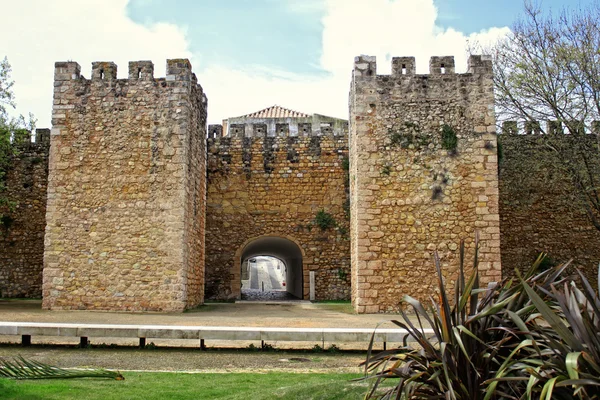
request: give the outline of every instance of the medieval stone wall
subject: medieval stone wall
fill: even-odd
[[[5,178],[6,190],[5,195],[13,205],[12,209],[6,208],[2,210],[4,216],[0,224],[0,297],[11,297],[42,298],[42,279],[47,186],[48,168],[48,159],[50,132],[48,129],[38,129],[36,133],[36,139],[33,143],[30,137],[16,137],[13,143],[17,152],[12,158],[10,167]]]
[[[600,258],[600,232],[593,225],[587,215],[585,202],[575,185],[569,167],[586,174],[585,162],[593,176],[600,176],[600,159],[598,149],[597,134],[559,134],[549,135],[529,129],[522,129],[529,134],[519,134],[517,122],[504,122],[503,134],[498,136],[501,152],[499,167],[501,247],[503,276],[513,276],[516,269],[523,270],[531,266],[541,251],[549,254],[549,265],[574,259],[574,266],[580,268],[592,282],[597,282],[597,269]]]
[[[148,61],[130,62],[128,79],[117,79],[117,65],[109,62],[93,62],[91,81],[82,77],[76,62],[58,62],[55,66],[54,101],[53,105],[43,281],[43,307],[47,309],[63,309],[176,311],[202,303],[204,246],[203,241],[205,175],[206,99],[187,59],[167,60],[167,77],[158,79],[153,78],[153,64]]]
[[[208,298],[223,299],[239,298],[241,282],[240,256],[244,246],[253,239],[268,236],[289,239],[296,243],[304,254],[302,277],[304,299],[309,297],[309,271],[315,271],[315,299],[346,299],[350,298],[349,277],[350,268],[347,208],[347,173],[344,168],[347,164],[348,134],[319,136],[311,133],[304,136],[220,137],[208,139],[208,181],[206,231],[207,244],[206,267],[206,294]],[[314,220],[321,209],[332,215],[336,225],[322,231]]]
[[[480,232],[480,272],[483,283],[501,280],[496,136],[491,62],[478,56],[470,56],[468,74],[455,74],[453,57],[433,57],[430,62],[430,75],[415,75],[415,62],[413,57],[393,58],[392,75],[377,75],[375,57],[362,56],[356,59],[350,95],[350,160],[352,265],[353,303],[357,311],[370,313],[396,311],[405,294],[426,302],[436,290],[436,276],[432,253],[438,250],[447,287],[453,288],[458,266],[458,246],[461,239],[465,240],[469,259],[473,258],[475,231]]]

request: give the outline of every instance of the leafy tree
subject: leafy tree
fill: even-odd
[[[16,205],[6,196],[6,175],[12,157],[15,153],[15,148],[11,144],[11,137],[29,135],[34,128],[35,121],[32,114],[29,115],[29,122],[21,115],[17,118],[9,116],[8,109],[15,109],[14,94],[12,90],[14,82],[11,78],[11,67],[6,57],[0,63],[0,226],[4,218],[3,210],[5,212]]]
[[[573,184],[572,193],[575,203],[584,208],[588,217],[595,227],[600,231],[600,154],[597,135],[584,135],[584,131],[598,133],[600,126],[596,121],[600,120],[600,22],[600,1],[585,8],[565,9],[561,13],[544,12],[537,6],[526,1],[523,16],[512,28],[512,32],[490,49],[494,59],[494,79],[497,109],[500,121],[513,120],[525,121],[533,133],[540,133],[539,138],[558,162],[560,167]],[[537,121],[556,121],[545,124]]]

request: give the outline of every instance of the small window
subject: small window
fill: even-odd
[[[406,75],[407,71],[406,66],[406,64],[402,64],[402,75]]]
[[[445,74],[446,73],[445,64],[441,64],[441,74]]]

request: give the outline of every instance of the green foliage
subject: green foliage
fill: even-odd
[[[350,163],[349,158],[348,156],[344,156],[342,160],[342,167],[344,171],[348,172],[350,167]]]
[[[323,347],[317,344],[315,344],[312,349],[311,351],[315,353],[322,353],[324,351]]]
[[[45,364],[37,361],[27,360],[20,356],[12,360],[4,359],[0,359],[0,377],[16,379],[61,379],[84,378],[106,378],[118,380],[124,380],[123,376],[118,372],[101,369],[87,370],[67,370]]]
[[[400,348],[372,355],[372,338],[365,364],[365,378],[373,382],[366,398],[373,399],[401,398],[406,399],[444,398],[449,399],[549,398],[550,384],[570,392],[562,398],[593,398],[589,388],[595,385],[587,375],[577,388],[571,386],[575,370],[571,367],[571,375],[552,374],[546,380],[545,364],[555,359],[550,365],[564,365],[567,371],[569,347],[575,340],[569,340],[566,327],[559,329],[550,318],[538,324],[537,318],[543,311],[542,304],[549,303],[548,310],[556,309],[556,302],[548,295],[564,282],[561,277],[566,264],[539,273],[543,256],[539,257],[529,271],[517,281],[509,280],[483,288],[479,288],[477,239],[472,272],[467,279],[464,269],[464,242],[460,246],[459,269],[453,296],[445,288],[440,260],[436,252],[434,257],[438,278],[439,299],[428,310],[418,301],[407,295],[402,300],[414,310],[418,323],[414,324],[405,311],[401,311],[402,321],[391,321],[405,330],[417,346],[409,345],[406,340]],[[381,387],[389,379],[398,380],[393,387]],[[557,357],[558,351],[553,346],[564,347],[563,358]],[[581,330],[598,338],[597,330]],[[427,335],[423,329],[428,326],[433,330],[433,335]],[[587,393],[582,392],[581,385],[586,386]],[[552,331],[565,336],[561,339]]]
[[[446,124],[442,125],[441,140],[441,144],[443,149],[447,150],[453,154],[455,154],[457,149],[458,141],[457,135],[452,127]]]
[[[333,215],[321,209],[317,213],[314,220],[315,225],[319,227],[323,232],[336,226],[337,224]]]
[[[323,373],[265,372],[248,372],[240,373],[223,371],[226,373],[206,373],[124,372],[125,381],[116,382],[111,380],[60,380],[24,381],[0,380],[0,398],[11,400],[36,399],[87,400],[128,399],[161,400],[168,399],[181,400],[185,399],[206,400],[270,400],[274,399],[289,400],[338,400],[361,399],[367,385],[350,381],[358,374]]]
[[[28,123],[22,115],[16,118],[8,116],[8,109],[15,109],[14,94],[12,90],[14,83],[11,78],[11,67],[6,57],[0,63],[0,219],[9,212],[17,205],[6,196],[6,175],[11,162],[12,157],[16,154],[16,150],[11,142],[11,138],[29,137],[31,131],[34,129],[35,121],[30,113]],[[2,225],[1,219],[0,225]]]
[[[382,167],[381,172],[382,175],[389,176],[391,173],[391,166],[386,164]]]
[[[348,274],[348,273],[345,269],[341,268],[338,268],[337,273],[338,271],[338,278],[343,281],[346,281]]]

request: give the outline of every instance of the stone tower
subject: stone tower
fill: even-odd
[[[483,283],[501,279],[496,135],[491,61],[478,56],[469,57],[467,74],[455,74],[453,57],[431,57],[429,75],[416,75],[414,57],[392,58],[392,75],[376,75],[376,57],[356,57],[350,93],[350,151],[352,298],[357,312],[385,312],[397,310],[404,294],[408,294],[421,300],[428,300],[436,291],[436,275],[432,255],[435,250],[439,252],[447,286],[453,289],[458,265],[458,245],[461,238],[466,241],[468,257],[473,257],[475,232],[480,233],[480,275]]]
[[[167,60],[167,78],[154,79],[152,61],[129,62],[129,79],[117,79],[117,66],[111,62],[93,62],[91,81],[82,77],[76,62],[56,62],[55,71],[43,280],[43,308],[48,309],[76,309],[142,311],[178,311],[203,303],[204,258],[206,98],[187,59]]]

